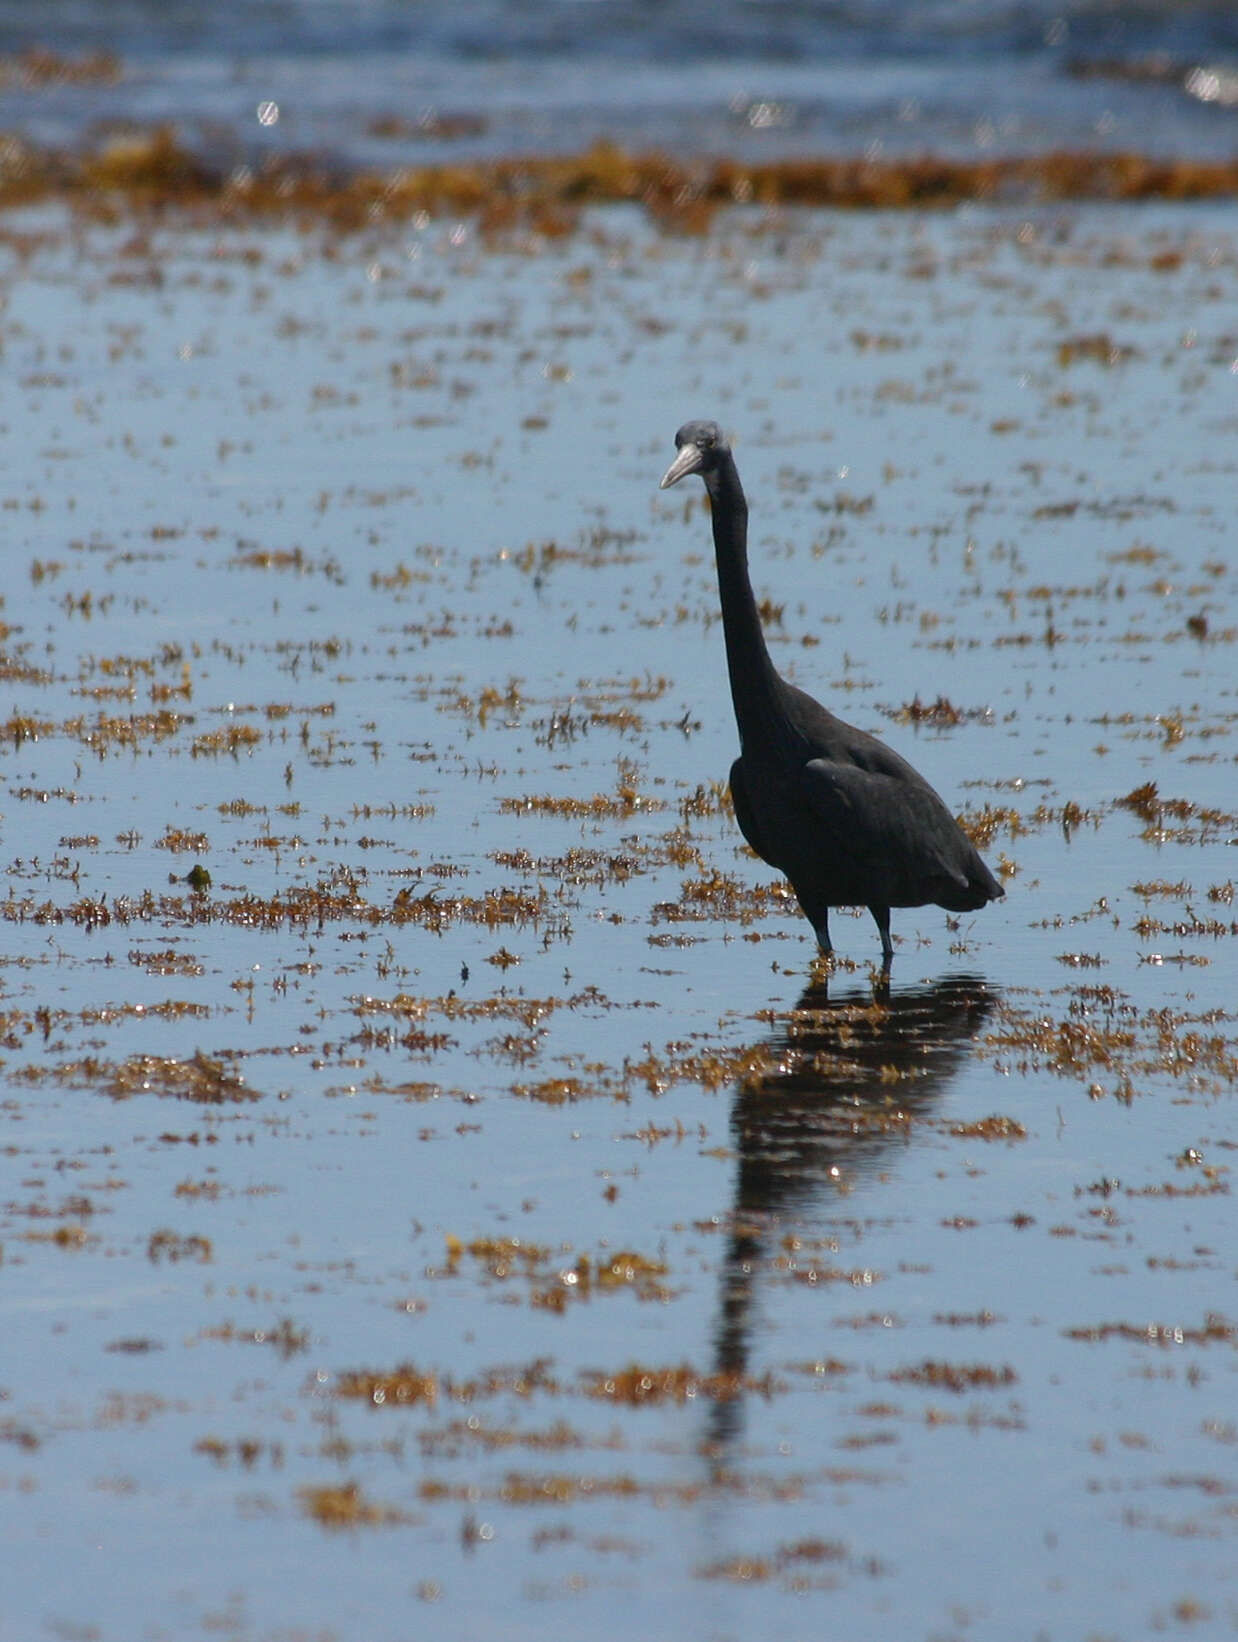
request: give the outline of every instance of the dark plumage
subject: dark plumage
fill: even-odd
[[[956,913],[978,909],[1005,893],[936,792],[913,767],[880,740],[836,718],[811,697],[779,676],[768,655],[747,569],[747,505],[730,448],[715,422],[691,421],[676,433],[677,456],[660,483],[663,489],[691,474],[700,474],[709,493],[727,660],[741,751],[730,772],[731,793],[740,830],[757,855],[787,876],[824,952],[830,953],[828,909],[841,905],[867,905],[880,931],[884,967],[891,962],[890,908],[934,903]]]

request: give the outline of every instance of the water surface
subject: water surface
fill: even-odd
[[[664,239],[626,211],[593,213],[577,235],[482,244],[466,222],[360,235],[10,216],[3,236],[4,884],[0,1507],[10,1557],[0,1636],[176,1637],[638,1635],[1065,1636],[1232,1630],[1235,1320],[1230,1197],[1234,1055],[1234,235],[1216,211],[1165,208],[720,219],[703,240]],[[657,493],[676,425],[696,414],[732,427],[752,509],[752,565],[780,667],[916,761],[979,832],[1008,898],[974,917],[899,911],[892,994],[874,993],[872,922],[837,917],[838,967],[826,977],[779,881],[743,849],[719,787],[735,751],[705,511],[688,487]]]
[[[599,138],[684,154],[723,153],[753,159],[791,154],[1035,154],[1061,149],[1133,149],[1165,156],[1232,156],[1238,95],[1238,25],[1229,0],[1113,6],[1086,0],[1021,0],[978,6],[962,0],[826,0],[663,1],[636,5],[609,0],[448,4],[441,0],[249,0],[132,0],[100,6],[55,0],[33,7],[0,3],[0,37],[14,57],[0,78],[0,128],[71,148],[115,123],[169,121],[190,147],[239,164],[291,150],[314,150],[337,164],[387,167],[469,155],[577,151]],[[44,59],[15,60],[31,50],[67,58],[71,70]],[[94,76],[81,69],[101,53]]]

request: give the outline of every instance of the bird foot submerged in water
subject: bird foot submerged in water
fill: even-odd
[[[873,905],[868,908],[877,926],[881,941],[882,955],[882,971],[888,974],[894,954],[890,928],[890,910],[889,906]],[[815,916],[810,914],[809,918],[816,935],[821,955],[833,965],[836,961],[830,935],[828,919],[828,909]]]
[[[660,483],[664,489],[695,473],[708,491],[729,676],[742,753],[731,769],[731,792],[737,824],[755,853],[786,876],[814,930],[823,953],[829,956],[828,908],[845,905],[867,905],[881,934],[882,968],[888,973],[894,955],[889,925],[891,907],[936,904],[954,912],[975,910],[1005,893],[938,794],[919,772],[878,738],[835,717],[810,696],[779,676],[768,654],[747,563],[747,503],[729,445],[717,423],[704,420],[685,423],[675,435],[677,454]]]
[[[853,972],[861,967],[850,961],[840,959],[835,953],[818,950],[813,956],[810,967],[810,987],[828,999],[832,982],[838,979],[852,986],[858,978]],[[891,988],[892,972],[889,962],[868,965],[867,977],[873,999],[879,1003],[888,1000]]]
[[[814,970],[820,968],[825,974],[831,974],[846,968],[855,968],[854,962],[840,958],[832,946],[823,945],[818,934],[818,950],[813,962]],[[880,973],[888,977],[892,966],[893,952],[892,946],[883,946]]]

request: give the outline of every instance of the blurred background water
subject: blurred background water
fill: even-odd
[[[0,125],[48,143],[74,143],[99,125],[129,120],[174,122],[184,140],[219,157],[247,160],[271,148],[314,150],[345,164],[398,163],[442,155],[574,150],[604,136],[635,146],[769,156],[806,152],[935,153],[1031,153],[1057,148],[1150,148],[1167,156],[1230,154],[1238,111],[1238,10],[1227,0],[1132,5],[1103,0],[1005,0],[980,6],[964,0],[723,0],[707,6],[696,0],[465,0],[254,0],[112,0],[46,0],[36,7],[7,0],[0,6],[0,49],[113,54],[120,72],[90,86],[58,84],[54,72],[32,81],[13,65],[0,81]]]
[[[1059,1638],[1234,1634],[1238,1335],[1233,1223],[1238,565],[1233,549],[1238,256],[1231,203],[1007,204],[918,212],[720,210],[698,234],[671,233],[630,205],[491,234],[470,218],[223,215],[88,189],[0,214],[0,863],[0,1640],[599,1637]],[[1233,5],[326,4],[0,4],[0,131],[73,148],[155,120],[225,166],[301,149],[340,169],[618,142],[695,154],[1097,151],[1228,155],[1235,131]],[[838,918],[836,973],[814,972],[812,934],[742,844],[720,793],[735,746],[703,499],[655,488],[689,415],[725,421],[753,504],[753,572],[779,667],[852,720],[885,735],[980,824],[1009,896],[972,920],[900,910],[892,994],[874,995],[872,922]]]

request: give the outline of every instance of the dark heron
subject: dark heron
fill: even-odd
[[[832,906],[867,906],[880,931],[884,969],[892,960],[890,908],[934,903],[952,912],[973,911],[1005,893],[932,786],[907,762],[878,739],[836,718],[811,697],[779,676],[767,651],[747,567],[747,504],[729,445],[713,421],[690,421],[676,433],[677,456],[660,483],[663,489],[694,473],[702,476],[709,495],[728,667],[741,751],[729,774],[735,816],[746,840],[758,856],[787,876],[825,954],[832,952],[827,915]]]

